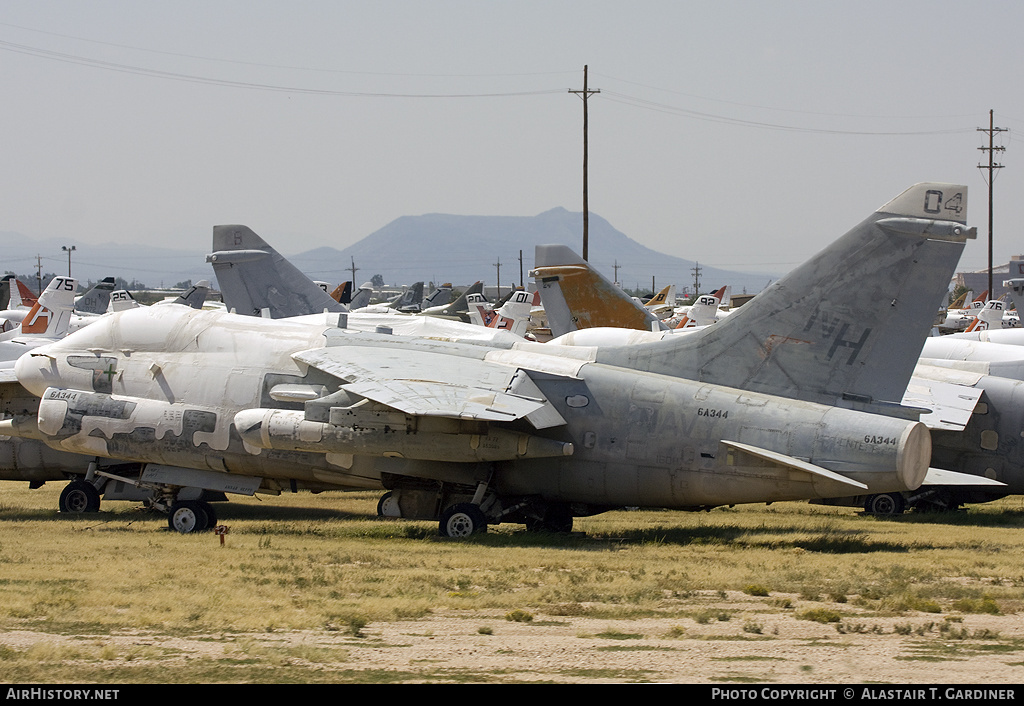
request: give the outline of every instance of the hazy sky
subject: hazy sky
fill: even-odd
[[[0,168],[0,229],[33,238],[66,238],[82,243],[75,257],[88,263],[88,243],[117,242],[207,248],[213,224],[244,222],[288,254],[327,244],[343,249],[400,216],[428,213],[531,216],[557,206],[582,211],[582,100],[567,91],[582,88],[584,64],[589,65],[590,116],[590,208],[629,236],[656,250],[723,268],[781,270],[801,262],[915,181],[950,181],[970,186],[969,222],[979,228],[979,240],[967,247],[962,266],[981,269],[987,262],[987,184],[981,171],[990,109],[994,111],[1003,168],[995,180],[995,262],[1024,251],[1014,208],[1024,187],[1023,3],[918,1],[796,2],[399,1],[97,1],[1,0],[0,5],[0,124],[4,146]],[[63,255],[43,252],[59,267]]]

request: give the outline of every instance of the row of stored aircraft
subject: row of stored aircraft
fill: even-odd
[[[919,183],[883,206],[823,251],[716,324],[671,329],[564,246],[538,246],[533,277],[554,338],[545,344],[526,340],[512,331],[426,316],[345,311],[245,226],[215,226],[212,262],[229,311],[205,311],[184,305],[140,307],[110,314],[58,340],[27,350],[0,381],[1,433],[60,455],[62,468],[82,468],[61,506],[97,510],[100,496],[136,495],[168,514],[170,527],[189,532],[216,524],[215,511],[204,494],[381,488],[380,514],[438,521],[441,534],[461,537],[505,521],[565,532],[576,518],[627,505],[697,511],[723,505],[791,500],[863,504],[871,510],[928,497],[940,505],[1021,492],[1024,458],[1018,432],[1024,411],[1022,382],[924,361],[921,352],[966,241],[975,234],[966,224],[966,186]]]

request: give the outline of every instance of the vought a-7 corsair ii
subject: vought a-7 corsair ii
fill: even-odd
[[[207,525],[203,506],[173,501],[176,487],[202,484],[204,477],[229,478],[242,489],[386,487],[392,492],[380,504],[383,514],[438,519],[441,534],[461,537],[500,522],[523,523],[532,528],[568,531],[574,518],[626,505],[693,510],[731,504],[830,497],[916,488],[929,470],[930,436],[918,413],[899,404],[936,308],[969,236],[961,211],[966,187],[924,183],[906,191],[756,299],[757,323],[740,311],[708,329],[651,343],[607,348],[502,341],[456,342],[355,331],[321,323],[266,319],[168,306],[122,311],[19,359],[15,371],[21,384],[40,398],[37,416],[22,414],[2,423],[4,433],[32,436],[60,450],[145,463],[159,471],[178,530]]]

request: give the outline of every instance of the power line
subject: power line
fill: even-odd
[[[541,95],[559,93],[564,89],[547,89],[524,91],[479,93],[397,93],[329,90],[239,81],[165,71],[107,61],[8,42],[0,40],[0,50],[105,70],[170,80],[244,89],[314,95],[372,98],[483,98]]]

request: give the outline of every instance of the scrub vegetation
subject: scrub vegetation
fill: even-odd
[[[441,540],[435,523],[376,518],[377,493],[297,494],[265,499],[243,498],[216,505],[220,522],[230,529],[224,540],[212,533],[181,535],[168,530],[166,519],[130,503],[106,502],[98,515],[68,517],[55,511],[61,483],[34,490],[8,483],[0,496],[0,680],[8,682],[235,682],[614,681],[680,679],[650,665],[657,654],[679,662],[687,645],[744,643],[748,653],[712,655],[730,672],[692,672],[691,681],[843,679],[806,666],[809,660],[770,655],[766,646],[788,639],[840,647],[850,640],[899,639],[907,644],[888,664],[917,676],[928,660],[1003,659],[1020,682],[1024,629],[1009,632],[995,622],[1024,612],[1024,501],[1015,497],[950,515],[910,514],[892,521],[863,515],[854,510],[797,503],[724,508],[707,513],[624,511],[577,519],[572,536],[527,532],[519,525],[503,525],[467,540]],[[546,635],[558,633],[576,659],[544,667],[511,667]],[[427,649],[457,634],[498,658],[501,669],[483,660],[461,664]],[[422,642],[418,658],[380,667],[364,654],[397,655]],[[735,674],[736,662],[750,665],[751,673]],[[938,670],[931,681],[947,681]]]

